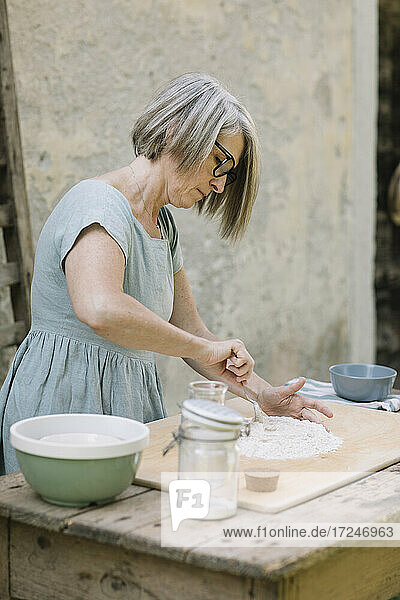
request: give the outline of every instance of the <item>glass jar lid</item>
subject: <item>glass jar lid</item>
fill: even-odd
[[[195,442],[211,443],[222,442],[236,441],[240,435],[240,429],[228,429],[224,430],[215,428],[201,426],[196,424],[188,425],[180,426],[174,437],[175,437],[176,441],[189,440]]]
[[[182,416],[198,424],[204,425],[212,429],[225,430],[240,429],[244,422],[244,418],[235,410],[209,400],[197,399],[188,399],[183,402],[182,411]]]

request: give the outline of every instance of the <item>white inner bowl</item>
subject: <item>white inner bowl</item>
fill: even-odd
[[[113,458],[132,454],[142,451],[149,443],[149,430],[147,426],[135,420],[116,416],[72,413],[74,414],[65,414],[48,415],[24,419],[13,424],[10,429],[10,439],[12,446],[16,449],[26,453],[50,458],[83,459]]]
[[[67,444],[90,445],[108,444],[118,442],[123,439],[113,436],[91,433],[62,433],[60,434],[53,434],[41,437],[40,440],[60,444]]]

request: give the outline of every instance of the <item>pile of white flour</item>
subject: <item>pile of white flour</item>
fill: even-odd
[[[289,417],[277,417],[263,416],[263,423],[252,423],[250,435],[239,438],[237,444],[241,455],[252,458],[273,459],[292,459],[308,457],[337,450],[342,445],[342,440],[326,430],[323,425],[304,420],[299,420]]]

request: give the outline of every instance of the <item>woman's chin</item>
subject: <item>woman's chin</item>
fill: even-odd
[[[181,203],[179,205],[180,208],[188,209],[191,208],[197,203],[198,199],[188,198],[186,199],[182,199]]]
[[[181,197],[176,197],[171,201],[169,203],[176,208],[188,209],[193,207],[197,202],[203,199],[197,191],[197,196],[193,193],[188,194],[180,196]]]

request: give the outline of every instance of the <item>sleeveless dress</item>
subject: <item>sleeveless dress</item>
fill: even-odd
[[[122,416],[146,422],[165,417],[166,413],[161,386],[153,353],[117,345],[99,336],[88,326],[77,319],[69,297],[64,270],[64,260],[82,229],[94,223],[100,224],[120,246],[125,257],[124,291],[168,322],[172,314],[174,293],[174,274],[179,271],[183,263],[177,228],[170,210],[163,205],[157,219],[163,238],[152,238],[133,214],[127,198],[113,186],[101,180],[84,179],[74,186],[63,196],[44,225],[37,244],[31,293],[32,323],[30,331],[19,347],[0,392],[0,475],[20,470],[15,453],[9,442],[9,430],[13,423],[24,418],[55,413],[93,413]]]

